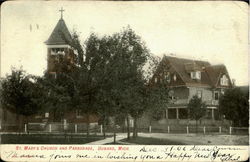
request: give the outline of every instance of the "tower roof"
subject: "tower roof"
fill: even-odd
[[[68,45],[72,42],[72,38],[70,33],[63,19],[61,18],[58,22],[54,29],[49,38],[45,43],[48,45],[63,45],[68,44]]]

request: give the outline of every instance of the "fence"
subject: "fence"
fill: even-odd
[[[238,135],[242,135],[249,134],[249,127],[229,127],[229,134],[235,135],[234,134]]]
[[[24,128],[24,132],[45,132],[54,133],[58,132],[73,133],[86,133],[88,128],[87,129],[87,124],[79,124],[69,123],[65,124],[57,123],[27,123],[29,124],[25,124]],[[99,126],[96,124],[90,124],[89,127],[89,132],[92,133],[99,133],[100,131],[100,126]]]
[[[160,125],[154,125],[147,127],[138,127],[138,132],[151,133],[175,133],[188,134],[192,133],[209,134],[220,134],[241,135],[248,135],[249,133],[249,128],[247,127],[234,127],[200,126],[197,127],[193,126],[181,126],[165,125],[165,126],[158,124]],[[59,123],[29,123],[19,127],[21,126],[15,125],[2,125],[2,130],[0,131],[7,132],[21,132],[30,133],[34,132],[39,133],[86,133],[87,131],[87,124],[79,124],[69,123],[65,124]],[[103,133],[104,129],[102,125],[98,125],[93,123],[89,125],[89,133],[95,134],[99,133]],[[125,127],[116,128],[117,133],[118,132],[126,132],[126,128]],[[106,132],[112,132],[113,128],[109,126],[106,126],[105,129]]]
[[[210,126],[197,126],[199,127],[191,126],[171,126],[167,125],[164,127],[154,125],[156,126],[142,127],[138,128],[139,133],[140,132],[149,133],[172,133],[188,134],[192,133],[209,134],[221,134],[240,135],[248,135],[249,133],[249,128],[247,127],[224,127],[218,126],[220,127]]]

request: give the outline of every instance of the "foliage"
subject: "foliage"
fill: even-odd
[[[235,126],[248,126],[249,112],[249,105],[248,101],[249,97],[248,91],[247,93],[243,93],[240,89],[241,88],[234,88],[232,89],[228,89],[223,96],[220,97],[219,104],[219,110],[221,114],[225,115],[225,118],[233,121]]]
[[[196,120],[196,121],[200,119],[205,115],[206,111],[206,107],[205,103],[203,103],[201,99],[196,95],[189,101],[188,107],[189,111],[189,117],[192,119]]]
[[[144,103],[146,110],[149,115],[150,122],[153,120],[158,120],[162,118],[162,115],[167,107],[169,102],[169,85],[168,78],[164,76],[166,76],[165,71],[169,70],[167,65],[163,65],[159,58],[155,56],[151,55],[148,61],[150,66],[145,73],[148,81],[147,93],[145,102]],[[155,83],[154,78],[156,75],[161,76],[161,81]]]
[[[50,74],[46,73],[43,77],[38,79],[38,84],[40,84],[43,89],[44,93],[44,100],[43,107],[42,111],[49,112],[53,112],[54,117],[54,121],[59,121],[62,119],[66,112],[70,111],[74,104],[73,98],[76,90],[75,84],[73,78],[69,75],[72,73],[66,74],[68,73],[59,73],[54,76]]]
[[[21,69],[12,69],[11,74],[6,76],[6,78],[2,80],[2,84],[1,101],[3,107],[9,110],[14,113],[16,113],[20,115],[29,116],[36,113],[40,110],[42,106],[43,100],[42,96],[44,95],[42,89],[42,87],[37,84],[37,78],[33,76],[29,75],[28,75]]]
[[[17,99],[17,102],[26,102],[22,105],[32,105],[32,112],[22,114],[31,114],[37,112],[38,109],[45,111],[50,111],[54,112],[54,119],[62,119],[65,113],[79,108],[84,113],[88,115],[98,113],[103,122],[109,117],[113,117],[115,126],[117,118],[121,117],[125,118],[131,115],[134,119],[134,134],[137,134],[137,119],[147,110],[153,112],[160,112],[166,107],[168,92],[166,84],[159,84],[152,86],[150,80],[156,69],[159,63],[158,58],[151,55],[145,44],[137,34],[128,26],[121,31],[110,36],[99,37],[96,33],[91,33],[82,46],[78,34],[75,30],[72,35],[73,40],[71,44],[75,53],[71,55],[76,58],[74,66],[71,60],[63,56],[59,56],[56,64],[57,70],[55,75],[46,73],[43,77],[36,79],[36,83],[29,82],[29,77],[24,76],[23,73],[17,74],[22,82],[20,86],[18,79],[13,86],[9,88],[13,92],[16,86],[25,87],[19,91],[24,91],[28,93],[19,93],[30,99],[21,101],[16,98],[10,97],[13,102]],[[43,102],[36,100],[31,97],[36,97],[37,93],[43,98]],[[21,103],[13,103],[14,106],[6,105],[14,109]]]

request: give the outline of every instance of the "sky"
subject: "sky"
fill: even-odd
[[[229,73],[230,77],[236,79],[236,85],[248,85],[248,6],[245,2],[215,1],[199,1],[187,2],[183,1],[169,2],[160,1],[156,2],[121,2],[109,1],[97,2],[91,1],[85,2],[81,1],[45,1],[39,2],[13,1],[9,1],[2,4],[1,9],[1,77],[5,77],[11,71],[11,67],[22,67],[28,73],[41,76],[46,69],[47,63],[47,48],[44,43],[49,37],[60,17],[59,10],[62,6],[65,10],[63,17],[70,31],[77,30],[83,43],[92,31],[96,33],[100,36],[109,35],[121,31],[123,27],[130,26],[142,39],[153,54],[162,57],[164,54],[178,57],[208,61],[213,65],[218,64],[225,64]]]

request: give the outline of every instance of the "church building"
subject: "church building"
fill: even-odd
[[[61,17],[55,27],[53,31],[46,42],[45,42],[47,46],[47,69],[48,73],[56,75],[58,73],[63,72],[61,66],[60,66],[62,62],[66,63],[68,67],[67,66],[68,70],[72,67],[69,67],[73,65],[76,63],[76,53],[71,46],[73,41],[70,33],[63,19],[63,16],[61,12]],[[62,8],[60,11],[63,12]]]

